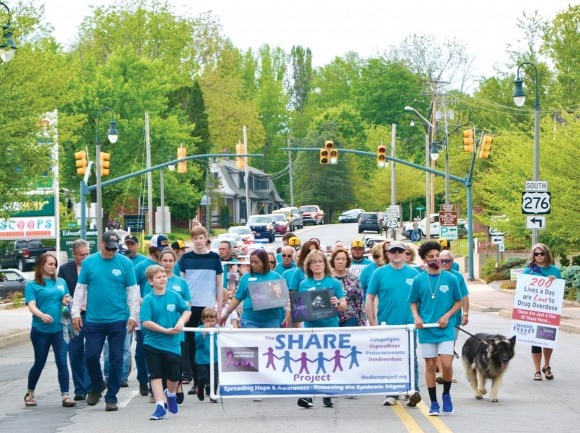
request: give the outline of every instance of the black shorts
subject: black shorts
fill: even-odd
[[[148,372],[151,379],[160,379],[165,378],[170,381],[177,382],[181,380],[180,355],[175,353],[157,349],[147,345],[144,345],[145,354]]]

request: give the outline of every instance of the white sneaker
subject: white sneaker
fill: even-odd
[[[386,397],[386,398],[383,403],[384,406],[393,406],[397,404],[397,400],[393,397]]]

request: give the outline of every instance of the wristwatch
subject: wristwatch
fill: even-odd
[[[466,312],[462,314],[464,315],[462,316],[468,316],[468,313]]]

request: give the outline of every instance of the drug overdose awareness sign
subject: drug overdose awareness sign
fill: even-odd
[[[562,279],[551,280],[547,277],[521,274],[518,277],[512,313],[511,336],[516,336],[518,344],[527,344],[549,348],[555,348],[560,324],[565,283]]]
[[[394,395],[411,390],[411,369],[409,342],[409,331],[405,329],[391,329],[387,327],[366,328],[362,331],[342,331],[338,328],[297,329],[290,333],[277,332],[276,328],[244,333],[242,329],[231,332],[220,332],[218,339],[220,397],[239,397],[254,396],[275,397],[320,395],[327,396],[339,395],[388,394]]]

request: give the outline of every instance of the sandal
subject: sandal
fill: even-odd
[[[27,407],[33,407],[38,405],[34,399],[34,393],[27,392],[24,397],[25,405]]]
[[[542,375],[540,371],[537,371],[534,376],[533,380],[536,381],[541,381],[542,379]]]
[[[62,407],[72,407],[76,406],[76,402],[71,399],[68,397],[67,397],[62,400]]]
[[[554,378],[553,374],[551,372],[551,367],[544,367],[546,368],[542,368],[542,372],[545,374],[546,380],[553,380]]]

